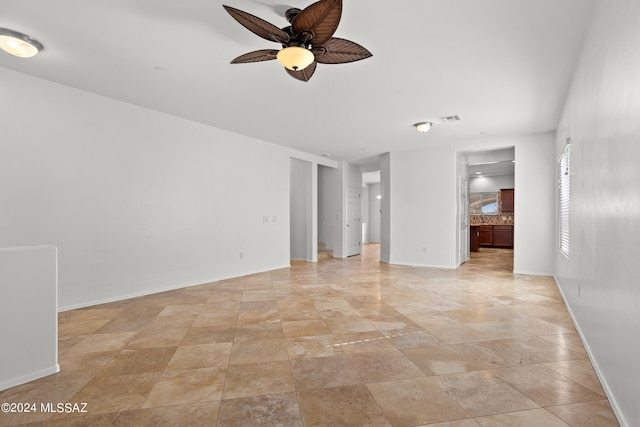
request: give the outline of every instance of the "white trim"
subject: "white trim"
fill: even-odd
[[[542,272],[522,271],[515,271],[514,269],[513,274],[516,275],[522,275],[533,276],[552,277],[553,273],[547,272]]]
[[[36,380],[56,373],[60,372],[60,366],[57,362],[54,366],[50,367],[34,372],[0,383],[0,391],[4,390]]]
[[[441,269],[454,270],[458,268],[460,266],[453,266],[435,265],[431,264],[415,263],[390,262],[385,262],[388,264],[393,265],[405,266],[414,267],[421,267],[428,268]]]
[[[619,423],[623,427],[629,426],[632,424],[627,423],[610,387],[601,371],[593,354],[572,311],[567,299],[559,283],[558,278],[554,275],[553,277],[557,287],[563,299],[565,306],[589,359],[593,367],[597,377],[600,382],[604,392]]]
[[[95,300],[66,306],[58,308],[58,312],[62,312],[80,308],[120,301],[133,298],[150,295],[163,292],[203,285],[204,284],[240,278],[251,275],[278,270],[284,268],[291,268],[290,263],[279,267],[246,272],[239,276],[227,276],[215,279],[202,281],[197,283],[189,284],[183,284],[154,289],[146,291],[122,295],[115,297]]]

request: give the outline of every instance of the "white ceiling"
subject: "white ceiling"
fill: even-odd
[[[515,169],[515,150],[513,146],[509,148],[477,151],[464,153],[468,167],[469,176],[472,178],[481,176],[485,177],[507,175],[514,175]]]
[[[394,2],[378,0],[344,0],[342,20],[334,36],[353,40],[370,50],[374,57],[353,64],[320,65],[309,83],[291,79],[276,61],[231,65],[229,60],[249,51],[279,46],[251,34],[224,11],[222,3],[250,12],[280,27],[288,25],[282,14],[289,7],[305,8],[312,1],[238,0],[3,0],[0,5],[0,26],[29,34],[44,44],[45,50],[32,59],[15,58],[0,51],[0,66],[38,77],[274,143],[316,154],[330,154],[334,160],[360,161],[388,151],[446,144],[454,140],[551,131],[556,127],[593,2],[589,0],[407,0]],[[418,134],[411,125],[427,119],[436,122],[430,133]],[[438,117],[460,114],[461,122],[440,123]]]

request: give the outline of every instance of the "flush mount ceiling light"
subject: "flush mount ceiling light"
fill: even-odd
[[[424,133],[428,132],[431,128],[433,124],[432,122],[419,122],[414,125],[419,132]]]
[[[10,54],[18,57],[27,58],[32,57],[45,47],[43,45],[32,37],[12,30],[0,28],[0,48]]]

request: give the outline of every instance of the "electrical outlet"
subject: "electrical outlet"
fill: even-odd
[[[422,247],[422,252],[425,253],[427,253],[427,247],[425,246]]]
[[[243,252],[240,252],[239,256],[241,260],[245,257],[244,256]]]
[[[269,217],[267,216],[263,216],[262,219],[262,221],[266,223],[267,222],[269,221]]]

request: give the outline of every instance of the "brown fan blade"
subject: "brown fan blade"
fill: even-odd
[[[260,18],[243,11],[224,5],[223,6],[225,9],[236,21],[255,34],[269,41],[277,42],[282,44],[286,44],[290,38],[288,34],[274,25]]]
[[[285,71],[291,76],[296,79],[306,82],[312,77],[315,71],[317,66],[317,62],[315,61],[302,70],[297,71],[293,71],[286,68],[285,67]]]
[[[313,51],[316,58],[317,62],[325,64],[336,64],[352,62],[368,58],[372,56],[372,55],[367,49],[356,43],[345,39],[337,38],[330,38],[327,42],[320,46],[314,46]]]
[[[340,21],[342,9],[342,0],[320,0],[304,9],[296,16],[292,23],[293,34],[297,35],[305,31],[313,33],[312,43],[317,44],[322,44],[329,40],[335,32]]]
[[[250,52],[243,55],[239,56],[231,61],[231,64],[242,63],[249,63],[265,61],[277,59],[276,58],[278,50],[266,49]]]

